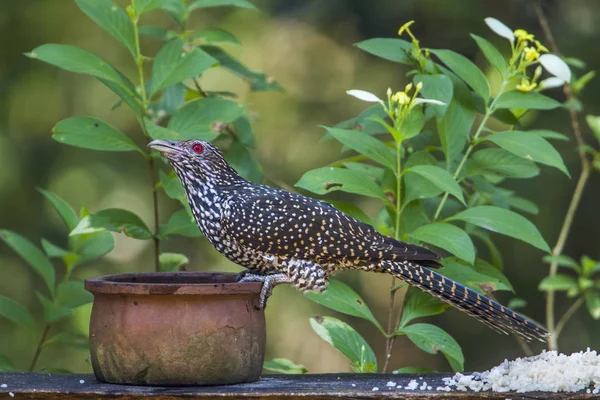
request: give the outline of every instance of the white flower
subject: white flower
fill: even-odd
[[[348,90],[346,93],[354,97],[367,102],[377,102],[382,103],[384,102],[375,95],[369,92],[361,90]]]
[[[539,59],[540,62],[545,69],[550,73],[566,82],[570,82],[571,78],[571,71],[568,65],[562,59],[557,56],[553,54],[543,54]]]
[[[557,77],[551,77],[541,81],[539,84],[539,88],[543,90],[544,89],[549,89],[563,86],[566,82],[562,79]]]
[[[413,104],[417,105],[420,104],[425,103],[439,105],[444,106],[447,104],[441,101],[432,99],[416,98]]]
[[[491,30],[500,36],[505,38],[514,43],[514,35],[512,30],[500,21],[494,18],[489,17],[484,20],[485,22]]]

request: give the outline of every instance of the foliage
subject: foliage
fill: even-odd
[[[550,248],[535,226],[522,213],[538,214],[536,204],[501,186],[510,179],[529,179],[539,175],[540,165],[553,167],[570,176],[561,157],[549,140],[565,138],[558,132],[525,130],[523,115],[565,106],[541,92],[571,82],[571,68],[559,57],[549,53],[545,46],[524,30],[513,31],[497,20],[489,18],[485,21],[492,30],[509,41],[500,49],[481,37],[471,35],[500,80],[498,86],[476,65],[465,57],[451,50],[422,48],[410,28],[412,21],[399,28],[399,36],[407,35],[410,39],[369,39],[356,46],[373,55],[409,66],[407,76],[413,79],[402,91],[388,90],[385,98],[360,90],[349,90],[348,94],[373,105],[364,112],[370,114],[359,123],[361,116],[326,129],[326,138],[332,138],[343,144],[343,150],[357,153],[326,167],[307,172],[296,185],[317,194],[339,191],[372,197],[379,200],[381,209],[376,218],[369,221],[383,233],[402,240],[432,248],[445,255],[443,274],[487,295],[496,290],[514,291],[502,272],[503,264],[491,232],[516,238],[550,254]],[[463,371],[464,359],[461,348],[451,335],[434,325],[415,321],[421,318],[443,313],[449,306],[414,288],[409,288],[396,322],[384,330],[361,298],[350,287],[334,281],[324,294],[306,294],[309,298],[333,310],[368,320],[386,337],[386,369],[396,335],[405,335],[419,348],[430,353],[442,352],[454,371]],[[316,332],[349,359],[354,370],[365,372],[363,353],[370,356],[371,350],[363,339],[349,325],[338,322],[330,328],[314,321],[327,321],[329,317],[315,317],[310,322]],[[579,279],[559,275],[545,279],[540,286],[541,291],[550,288],[568,291],[572,296],[585,295],[592,315],[600,319],[600,302],[592,288],[598,287],[591,276],[599,264],[587,259],[575,269],[581,272]],[[473,242],[483,243],[491,255],[490,263],[484,260]],[[392,278],[391,305],[399,287]],[[393,320],[393,308],[389,307],[389,322]],[[544,70],[552,76],[542,80]],[[503,55],[508,46],[510,50],[508,58]],[[575,268],[576,262],[568,261],[568,266]],[[356,350],[363,345],[364,353]]]
[[[16,233],[0,229],[0,238],[27,262],[32,269],[44,282],[46,286],[44,291],[36,291],[36,295],[42,307],[43,313],[41,321],[37,322],[30,310],[12,299],[0,296],[0,316],[31,331],[41,328],[41,336],[38,347],[28,370],[33,371],[41,351],[49,346],[58,344],[76,348],[87,348],[88,338],[80,334],[54,329],[57,323],[71,316],[74,309],[92,302],[93,298],[92,294],[86,291],[82,281],[74,278],[73,273],[78,267],[102,257],[114,248],[114,237],[107,229],[98,229],[93,232],[69,236],[68,247],[64,249],[45,239],[41,240],[41,249],[27,239]],[[66,202],[56,194],[40,189],[41,193],[48,199],[62,219],[67,229],[71,232],[78,225],[80,220],[89,217],[88,211],[83,207],[78,215]],[[17,370],[14,364],[5,355],[0,355],[0,371],[8,371]],[[63,268],[56,268],[51,259],[61,260]]]
[[[109,0],[76,0],[77,5],[91,19],[111,35],[130,52],[138,70],[137,85],[113,66],[88,51],[70,45],[46,44],[38,47],[26,55],[69,71],[94,76],[119,97],[113,108],[126,105],[134,112],[146,141],[157,138],[175,140],[194,138],[212,141],[219,139],[228,150],[225,154],[228,160],[250,179],[261,180],[261,169],[249,151],[254,141],[247,110],[239,103],[225,98],[229,93],[207,92],[201,89],[198,78],[210,68],[225,68],[245,78],[253,90],[281,90],[280,86],[263,74],[252,71],[233,58],[220,45],[228,44],[240,45],[234,35],[224,30],[212,29],[192,31],[186,29],[186,23],[193,10],[223,5],[217,2],[197,1],[161,1],[133,0],[125,11]],[[141,240],[153,240],[155,248],[155,269],[177,268],[183,264],[179,262],[160,262],[159,241],[175,235],[195,236],[197,231],[190,213],[175,212],[164,226],[159,225],[157,190],[163,189],[169,197],[181,202],[185,210],[190,211],[179,182],[173,173],[166,174],[154,167],[157,153],[139,148],[132,139],[112,125],[92,117],[71,117],[57,123],[51,136],[59,142],[82,148],[103,151],[134,152],[146,160],[153,175],[155,219],[153,228],[148,227],[134,212],[120,209],[100,210],[81,220],[72,234],[82,234],[107,229]],[[167,30],[153,26],[142,26],[139,21],[143,15],[154,10],[161,10],[171,15],[180,25],[180,31]],[[141,53],[140,44],[141,34],[165,42],[153,58]],[[252,9],[252,4],[246,1],[232,1],[226,5]],[[149,65],[153,69],[149,77],[144,74]]]
[[[137,68],[137,75],[133,81],[107,62],[90,52],[72,45],[43,44],[25,55],[66,70],[95,77],[118,97],[111,109],[125,106],[133,110],[146,143],[155,138],[176,140],[195,138],[219,142],[226,149],[225,156],[244,176],[252,180],[261,180],[261,168],[249,151],[254,142],[249,113],[243,105],[226,98],[236,94],[203,91],[198,80],[210,68],[224,68],[243,78],[254,91],[283,90],[276,82],[262,73],[251,70],[230,55],[221,45],[226,44],[241,45],[232,33],[218,29],[191,31],[186,28],[187,19],[194,10],[225,5],[254,10],[253,4],[243,0],[225,2],[176,0],[172,1],[132,0],[125,11],[110,0],[76,0],[77,5],[89,18],[112,36],[128,50]],[[84,263],[92,261],[111,251],[114,246],[113,232],[119,232],[138,240],[153,240],[155,249],[155,271],[177,271],[189,262],[184,254],[160,253],[159,242],[174,236],[200,236],[193,220],[180,183],[173,173],[167,174],[155,166],[158,154],[139,147],[133,138],[106,122],[93,117],[74,116],[58,122],[52,130],[52,139],[65,144],[91,150],[134,153],[147,163],[152,174],[155,220],[152,228],[133,212],[123,209],[107,209],[89,213],[84,207],[78,216],[69,205],[56,194],[41,190],[63,219],[69,231],[69,249],[63,249],[46,240],[42,240],[43,252],[28,240],[13,232],[0,231],[0,237],[24,259],[42,279],[47,287],[45,291],[36,293],[44,312],[41,340],[29,370],[34,370],[41,349],[57,343],[81,348],[87,346],[87,339],[68,332],[54,332],[54,323],[71,315],[73,309],[92,301],[92,295],[84,290],[82,281],[72,279],[73,270]],[[34,329],[36,324],[31,312],[11,299],[0,297],[0,316],[18,324]],[[178,22],[180,29],[176,31],[153,26],[141,26],[140,19],[152,10],[166,12]],[[163,189],[167,196],[180,202],[183,208],[173,213],[166,224],[159,224],[157,193]],[[143,54],[140,47],[141,34],[165,43],[153,57]],[[57,272],[50,258],[61,259],[65,267],[61,281],[56,281]],[[14,364],[0,354],[0,369],[15,369]],[[147,67],[151,67],[151,75],[146,74]]]

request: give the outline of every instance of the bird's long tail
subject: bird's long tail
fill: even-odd
[[[380,264],[381,272],[389,273],[393,275],[472,316],[498,332],[505,334],[514,334],[528,340],[536,339],[545,342],[549,336],[548,332],[524,317],[494,301],[430,269],[408,261],[400,262],[387,261]]]

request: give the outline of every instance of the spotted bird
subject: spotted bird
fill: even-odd
[[[545,340],[550,334],[524,317],[494,301],[432,270],[440,267],[438,254],[422,247],[401,242],[381,234],[372,227],[353,218],[325,202],[287,191],[253,183],[240,176],[225,160],[221,152],[211,143],[198,140],[173,141],[155,140],[148,145],[163,154],[169,161],[184,187],[191,210],[200,230],[216,249],[229,259],[248,269],[241,275],[240,282],[259,281],[263,283],[259,304],[263,308],[275,285],[285,283],[295,285],[299,290],[323,292],[327,289],[328,277],[339,271],[356,269],[390,274],[469,314],[498,332],[506,334],[511,333],[529,340],[534,339]]]

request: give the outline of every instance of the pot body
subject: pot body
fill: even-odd
[[[85,280],[85,286],[94,296],[90,327],[90,345],[92,366],[98,380],[113,383],[152,385],[213,385],[258,381],[264,359],[266,337],[264,311],[258,309],[261,283],[235,283],[235,274],[214,273],[181,272],[177,273],[152,273],[113,275]]]

